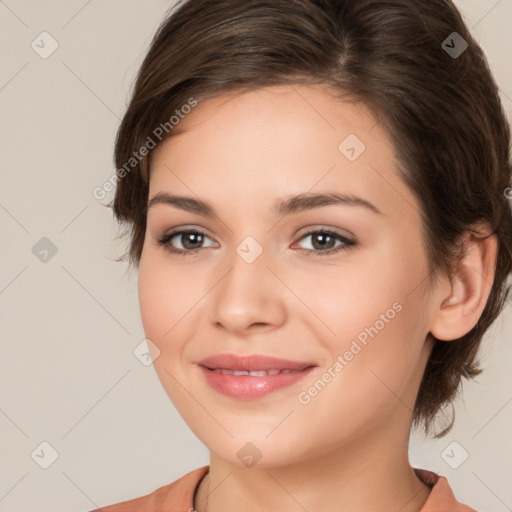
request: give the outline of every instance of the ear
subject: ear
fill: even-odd
[[[478,225],[473,229],[479,229],[482,235],[466,234],[465,252],[454,273],[449,279],[449,285],[441,288],[437,294],[435,308],[432,319],[430,332],[439,340],[449,341],[460,338],[469,332],[477,323],[486,305],[494,280],[498,242],[496,237],[489,228]]]

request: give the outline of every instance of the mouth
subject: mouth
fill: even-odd
[[[213,371],[222,373],[228,375],[243,376],[243,375],[259,377],[261,376],[274,375],[289,373],[297,373],[303,370],[281,369],[268,369],[249,371],[239,370],[235,370],[220,368],[206,368]]]
[[[313,363],[293,361],[263,355],[237,356],[233,354],[222,354],[207,358],[198,363],[208,385],[217,392],[233,398],[245,400],[254,400],[295,384],[311,373],[317,365]]]

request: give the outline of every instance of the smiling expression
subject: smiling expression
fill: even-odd
[[[167,140],[152,155],[146,235],[139,268],[139,300],[145,334],[160,351],[153,364],[165,390],[188,425],[210,450],[228,461],[239,463],[238,451],[247,442],[253,442],[263,454],[262,463],[281,464],[358,443],[402,425],[405,432],[431,346],[425,342],[431,311],[427,291],[428,266],[422,238],[420,206],[399,176],[395,152],[385,131],[362,105],[334,99],[327,88],[283,85],[204,100],[179,125],[187,130]],[[217,388],[201,360],[221,354],[240,356],[260,355],[313,364],[301,377],[216,374]],[[273,377],[286,381],[269,390]],[[237,395],[228,390],[242,386]]]

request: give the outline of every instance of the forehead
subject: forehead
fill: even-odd
[[[199,101],[197,106],[184,115],[180,116],[179,122],[174,126],[170,137],[154,151],[153,160],[158,160],[160,154],[168,147],[177,143],[193,130],[197,136],[204,136],[208,131],[208,138],[215,137],[212,126],[224,136],[231,129],[240,138],[247,134],[252,137],[256,132],[267,133],[269,136],[278,132],[282,135],[289,134],[289,138],[299,134],[306,134],[310,137],[315,130],[321,138],[328,132],[337,133],[336,137],[341,136],[343,131],[350,130],[362,136],[371,131],[380,123],[366,105],[326,85],[281,84],[248,91],[236,91]],[[377,137],[385,140],[390,145],[386,132],[380,132]]]
[[[294,193],[301,193],[319,188],[366,196],[385,210],[390,201],[411,201],[410,193],[398,176],[394,147],[387,133],[370,111],[362,103],[333,97],[333,91],[325,86],[279,85],[247,92],[223,95],[202,101],[179,122],[177,133],[158,146],[152,155],[150,185],[150,197],[161,190],[211,197],[214,202],[238,198],[246,204],[261,202],[263,196],[282,197]]]

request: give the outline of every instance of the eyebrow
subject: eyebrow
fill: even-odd
[[[286,215],[299,212],[306,211],[325,206],[332,205],[336,205],[355,206],[362,207],[378,215],[385,216],[376,206],[364,199],[354,195],[337,193],[302,193],[297,195],[287,197],[276,200],[271,211],[276,215]],[[158,192],[149,201],[148,206],[148,210],[156,205],[163,204],[175,207],[188,212],[212,218],[219,218],[212,205],[206,201],[189,197],[170,194],[166,192]]]

